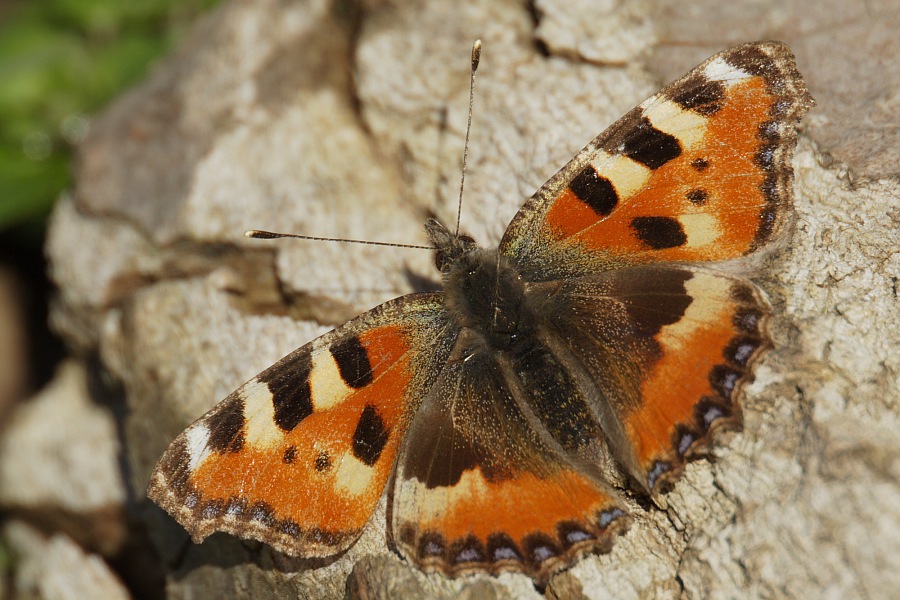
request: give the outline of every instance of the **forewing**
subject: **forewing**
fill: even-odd
[[[263,541],[288,555],[327,556],[344,549],[358,537],[383,492],[411,416],[434,381],[447,356],[456,331],[446,319],[440,294],[419,294],[396,299],[366,313],[290,354],[231,394],[182,433],[160,459],[151,478],[148,496],[175,517],[198,542],[217,530]]]
[[[790,49],[779,41],[741,45],[714,56],[639,105],[595,139],[547,183],[523,207],[511,223],[501,243],[501,252],[516,259],[525,277],[531,281],[558,279],[634,264],[665,261],[714,261],[740,257],[758,248],[783,228],[792,192],[791,160],[796,141],[795,126],[803,114],[814,104],[794,64]]]

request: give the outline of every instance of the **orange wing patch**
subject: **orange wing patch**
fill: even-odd
[[[382,493],[394,461],[402,434],[403,402],[390,401],[401,397],[410,380],[408,347],[397,327],[385,327],[343,340],[330,348],[356,345],[357,356],[347,360],[356,361],[356,367],[346,362],[344,380],[338,361],[328,347],[313,352],[309,377],[314,411],[287,432],[276,426],[273,395],[269,384],[255,383],[241,390],[238,395],[244,401],[245,441],[241,451],[221,453],[212,452],[191,471],[190,482],[205,497],[229,500],[239,491],[242,497],[265,499],[276,522],[296,524],[298,532],[317,530],[316,535],[336,538],[356,535],[366,523]],[[378,356],[378,361],[369,368],[367,356]],[[327,380],[319,370],[332,375]]]
[[[614,498],[575,470],[560,470],[552,476],[544,477],[525,471],[503,480],[492,481],[476,468],[464,473],[457,484],[449,488],[430,489],[414,480],[401,483],[414,489],[403,489],[403,496],[415,506],[403,507],[403,498],[396,510],[417,516],[416,520],[398,523],[398,542],[406,555],[423,568],[440,571],[453,576],[476,571],[523,571],[540,582],[545,582],[554,570],[586,552],[608,552],[617,536],[627,530],[630,520]]]
[[[502,253],[519,258],[525,272],[543,280],[589,273],[632,264],[669,261],[706,262],[737,258],[755,250],[783,228],[792,191],[791,159],[796,137],[795,124],[814,103],[803,84],[785,45],[774,42],[742,46],[714,57],[638,106],[597,138],[529,200],[511,224],[501,244]]]
[[[750,251],[763,225],[771,199],[763,192],[767,174],[758,161],[758,155],[764,148],[765,141],[759,137],[759,130],[768,119],[769,101],[764,79],[753,76],[729,87],[720,109],[709,118],[696,115],[664,98],[657,99],[640,111],[648,121],[638,127],[659,132],[645,135],[659,139],[648,143],[664,144],[669,139],[671,159],[663,161],[668,155],[657,153],[659,166],[653,169],[631,158],[619,156],[614,160],[604,151],[586,167],[609,181],[609,204],[615,206],[607,218],[601,220],[593,208],[582,200],[570,184],[550,207],[547,218],[550,235],[558,241],[583,244],[587,249],[625,255],[637,262],[718,260],[740,256]],[[624,161],[635,162],[626,178],[616,166]],[[655,127],[673,120],[669,133]]]
[[[453,576],[474,572],[520,571],[545,584],[551,573],[588,551],[609,552],[615,538],[627,529],[629,519],[609,487],[573,466],[565,450],[536,419],[532,399],[508,364],[488,354],[469,352],[479,335],[463,330],[451,355],[468,358],[451,359],[412,422],[394,479],[391,528],[401,553],[418,566]]]
[[[741,427],[740,389],[750,379],[756,361],[771,345],[765,328],[770,306],[758,289],[750,283],[697,270],[685,285],[692,301],[681,319],[662,328],[655,338],[663,354],[643,380],[640,388],[641,400],[639,407],[624,415],[626,430],[642,470],[646,475],[648,489],[660,492],[662,483],[673,481],[680,473],[686,460],[706,449],[714,429],[737,429]]]

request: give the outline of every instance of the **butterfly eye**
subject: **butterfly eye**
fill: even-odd
[[[439,250],[435,252],[434,260],[435,266],[439,272],[443,273],[447,271],[452,263],[452,259],[448,256],[446,252],[442,250]]]

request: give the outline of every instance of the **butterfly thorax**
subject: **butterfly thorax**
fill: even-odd
[[[459,327],[470,329],[480,334],[489,348],[501,350],[508,349],[522,333],[530,329],[531,321],[525,295],[525,286],[520,274],[511,260],[497,251],[480,248],[471,237],[452,233],[434,219],[426,222],[426,228],[436,248],[436,265],[443,275],[445,307]]]

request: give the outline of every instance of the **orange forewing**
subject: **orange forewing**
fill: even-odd
[[[181,522],[198,542],[216,530],[259,539],[290,555],[327,556],[349,545],[361,532],[383,492],[416,401],[444,359],[438,343],[446,328],[434,295],[404,297],[407,311],[397,311],[404,302],[393,301],[296,351],[237,390],[175,440],[156,468],[148,494]],[[355,340],[356,358],[364,358],[366,367],[359,373],[366,385],[351,386],[332,351],[336,344],[349,339]],[[306,386],[309,409],[289,430],[279,423],[277,393],[287,393],[287,413],[305,401],[294,390]],[[272,376],[294,377],[287,389],[271,386]]]
[[[249,444],[239,453],[213,454],[191,473],[190,482],[204,497],[226,499],[238,493],[250,500],[261,499],[271,506],[275,519],[293,521],[303,530],[318,528],[328,532],[356,532],[365,525],[382,493],[393,464],[403,432],[404,403],[396,401],[402,398],[411,378],[408,341],[397,326],[389,326],[363,332],[360,338],[370,357],[375,358],[373,383],[349,394],[332,408],[314,412],[283,437],[276,447],[257,448]],[[379,459],[370,470],[360,467],[343,473],[340,464],[354,460],[349,454],[360,414],[367,405],[374,408],[390,434]],[[316,467],[322,455],[337,464],[320,471]],[[295,458],[288,463],[283,458],[290,447]],[[352,475],[353,481],[342,481]]]
[[[621,198],[618,207],[603,220],[566,186],[552,204],[545,219],[554,241],[585,245],[586,249],[627,256],[631,261],[713,261],[738,257],[750,251],[759,231],[767,200],[761,189],[767,174],[755,161],[755,156],[762,143],[757,134],[760,125],[768,119],[768,109],[775,100],[767,92],[764,79],[755,77],[729,88],[724,106],[707,122],[705,134],[699,146],[654,170],[643,189],[632,196]],[[680,218],[686,215],[710,215],[710,219],[695,221],[697,227],[708,226],[701,242],[663,249],[649,249],[637,238],[631,225],[634,218],[647,216]],[[703,189],[709,197],[701,207],[686,201],[687,194],[696,189]],[[699,159],[709,165],[700,171],[690,163]]]

